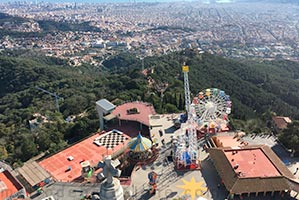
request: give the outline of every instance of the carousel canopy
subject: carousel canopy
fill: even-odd
[[[149,150],[152,147],[152,143],[149,139],[142,137],[140,133],[139,133],[137,137],[131,139],[128,144],[128,148],[132,151],[137,152],[141,152]]]

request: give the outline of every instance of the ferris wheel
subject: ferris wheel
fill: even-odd
[[[228,94],[227,96],[224,91],[216,88],[209,88],[205,90],[200,92],[199,92],[197,96],[193,99],[192,105],[193,109],[193,115],[195,115],[198,120],[199,123],[205,123],[205,124],[213,122],[215,124],[217,120],[225,121],[229,121],[227,116],[231,113],[231,107],[232,103]]]

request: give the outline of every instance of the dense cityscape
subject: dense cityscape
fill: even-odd
[[[60,57],[70,59],[75,66],[83,62],[87,62],[99,65],[100,61],[92,59],[96,55],[102,58],[120,51],[126,51],[133,52],[142,57],[165,54],[187,48],[199,48],[199,50],[234,58],[252,58],[298,60],[299,28],[298,18],[299,12],[299,5],[295,4],[263,3],[208,4],[193,2],[161,3],[136,3],[102,4],[67,3],[40,3],[16,2],[14,3],[0,3],[0,11],[10,15],[22,17],[29,20],[22,23],[7,22],[1,25],[0,29],[25,32],[41,32],[42,29],[37,21],[42,20],[52,20],[57,22],[80,23],[87,22],[90,26],[95,27],[94,31],[77,31],[73,30],[65,31],[54,30],[43,36],[38,37],[12,38],[7,36],[0,39],[0,49],[30,49],[44,52],[49,56]]]

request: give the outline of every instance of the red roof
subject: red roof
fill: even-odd
[[[120,119],[123,120],[136,121],[148,126],[150,126],[149,121],[149,115],[153,115],[156,114],[156,113],[153,106],[151,104],[143,102],[129,102],[131,103],[126,103],[116,107],[116,108],[112,113]],[[132,114],[128,113],[128,110],[136,108],[138,111],[138,113],[134,114]]]
[[[241,147],[234,149],[228,147],[214,148],[209,148],[208,151],[215,167],[223,182],[227,190],[232,194],[238,194],[279,191],[290,190],[294,188],[288,180],[294,179],[294,175],[289,170],[282,162],[279,157],[275,154],[269,146],[263,145],[249,145],[251,146]]]
[[[64,182],[69,182],[73,181],[81,176],[82,167],[80,163],[82,161],[90,161],[90,165],[93,166],[97,165],[99,161],[103,160],[104,156],[113,154],[114,153],[126,146],[128,141],[129,141],[130,137],[125,134],[121,134],[127,139],[124,142],[117,145],[112,149],[102,145],[98,146],[99,145],[94,144],[94,140],[99,137],[106,135],[114,131],[112,131],[102,134],[96,134],[68,148],[54,155],[39,162],[39,164],[53,176],[56,180]],[[68,158],[69,156],[73,157],[73,160],[69,161]],[[72,170],[66,171],[70,166]]]
[[[275,116],[272,118],[277,127],[277,128],[281,129],[285,129],[287,127],[288,123],[291,123],[292,122],[289,117]]]
[[[235,170],[236,173],[240,173],[240,178],[266,177],[270,177],[279,176],[281,175],[274,165],[272,163],[260,148],[256,148],[258,149],[239,149],[225,150],[225,154],[231,165]]]
[[[20,190],[22,189],[22,187],[18,182],[8,171],[3,171],[5,172],[0,173],[0,199],[4,199],[7,198],[16,193]]]
[[[217,147],[237,147],[244,146],[247,144],[243,142],[239,139],[234,137],[235,136],[226,135],[222,135],[220,136],[213,136],[212,138]]]

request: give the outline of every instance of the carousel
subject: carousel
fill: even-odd
[[[140,132],[137,137],[131,139],[128,144],[129,154],[129,158],[133,160],[140,161],[145,160],[151,157],[152,155],[152,143],[149,139],[142,136]]]
[[[127,182],[131,181],[130,177],[131,177],[133,170],[137,170],[141,167],[139,166],[150,164],[155,161],[158,157],[159,153],[158,151],[152,143],[150,139],[143,137],[140,132],[137,137],[133,138],[128,142],[127,147],[124,154],[117,158],[119,159],[121,164],[119,168],[121,171],[121,182]]]
[[[142,136],[140,132],[137,137],[131,139],[128,144],[128,152],[127,156],[129,160],[135,163],[149,164],[150,163],[154,161],[158,156],[158,151],[152,143],[153,142],[149,139]]]

